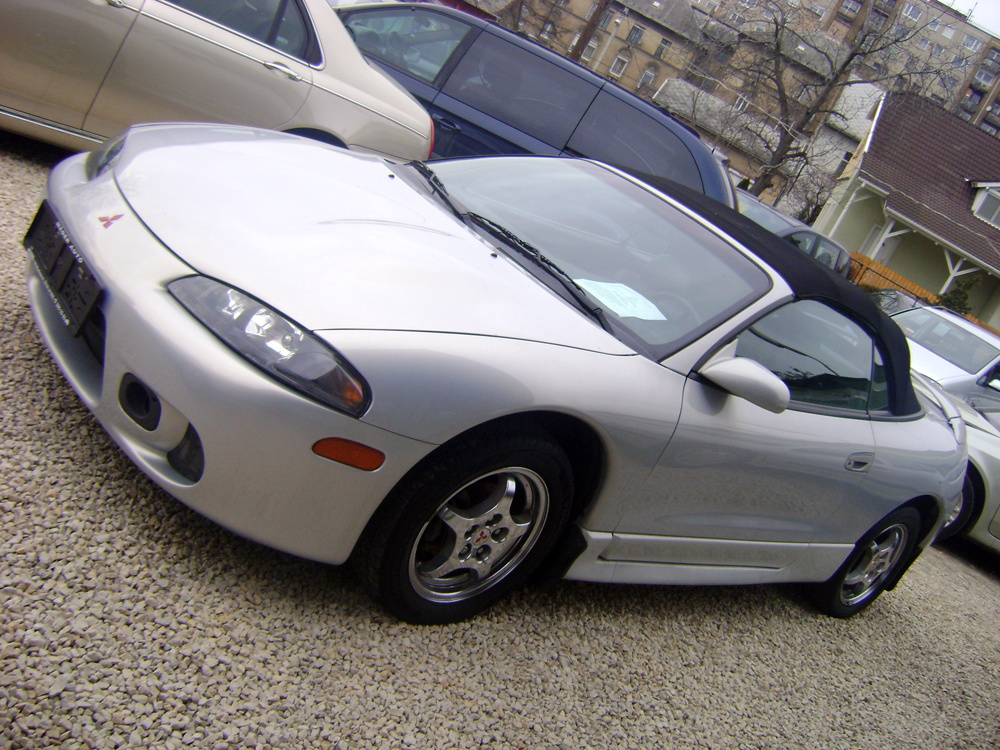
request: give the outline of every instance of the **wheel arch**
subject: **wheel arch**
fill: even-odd
[[[412,475],[437,459],[441,453],[451,449],[455,445],[479,435],[499,430],[516,430],[534,426],[547,432],[563,449],[570,461],[574,477],[573,504],[571,510],[571,520],[579,517],[595,498],[597,489],[604,474],[606,448],[593,427],[577,417],[559,412],[538,411],[517,413],[487,421],[461,432],[437,447],[410,469],[397,483],[397,487],[407,482]]]
[[[962,531],[957,532],[960,534],[974,526],[978,520],[984,508],[986,495],[986,486],[982,471],[970,457],[968,464],[967,474],[971,481],[974,491],[972,511],[965,522]]]
[[[900,508],[912,508],[917,511],[920,518],[920,529],[919,536],[913,547],[908,560],[901,564],[887,581],[884,587],[885,592],[893,590],[899,581],[926,546],[932,542],[936,532],[935,528],[941,515],[941,510],[936,499],[930,496],[919,496],[904,504]]]
[[[930,496],[920,496],[909,501],[900,507],[912,507],[919,513],[921,520],[920,537],[918,540],[918,549],[922,544],[930,535],[941,515],[941,510],[936,500]]]

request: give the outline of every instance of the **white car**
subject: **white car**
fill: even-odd
[[[407,160],[428,158],[434,142],[430,116],[410,94],[364,59],[327,0],[46,0],[4,0],[0,5],[0,127],[76,150],[87,150],[137,122],[192,121],[245,124],[303,135],[332,144]]]
[[[980,413],[956,399],[956,403],[966,423],[969,464],[961,498],[948,517],[938,536],[939,541],[963,534],[981,544],[1000,553],[1000,432]]]
[[[983,412],[996,425],[1000,419],[1000,338],[965,318],[947,309],[936,307],[919,306],[896,313],[892,317],[907,337],[911,354],[911,367],[917,372],[932,379],[943,389]]]
[[[903,334],[864,293],[721,204],[688,190],[682,202],[610,167],[586,160],[532,156],[398,163],[268,131],[222,126],[137,126],[99,150],[70,158],[53,170],[46,200],[27,235],[30,302],[45,341],[78,394],[131,459],[172,495],[238,533],[304,557],[335,563],[353,560],[362,579],[391,612],[410,621],[446,622],[474,615],[541,569],[576,580],[669,584],[806,583],[823,612],[853,616],[896,582],[950,513],[966,475],[965,425],[944,392],[913,390]]]

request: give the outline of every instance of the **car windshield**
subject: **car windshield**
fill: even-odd
[[[746,256],[688,214],[644,188],[595,163],[580,160],[538,157],[495,158],[436,162],[433,168],[448,190],[467,210],[497,223],[552,261],[596,302],[624,336],[649,356],[660,359],[679,349],[765,293],[770,287],[770,277]]]
[[[954,365],[971,374],[978,373],[1000,354],[1000,349],[971,331],[926,308],[914,308],[894,315],[893,319],[902,329],[908,338]]]

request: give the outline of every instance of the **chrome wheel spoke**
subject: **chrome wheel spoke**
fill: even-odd
[[[524,469],[507,469],[481,477],[463,488],[449,499],[421,531],[412,557],[411,578],[430,598],[461,599],[485,589],[507,574],[530,550],[547,512],[547,495],[544,484],[537,475]]]
[[[907,540],[907,533],[904,527],[894,526],[869,543],[853,569],[845,575],[842,586],[842,598],[845,603],[851,604],[865,598],[883,582],[892,571]]]

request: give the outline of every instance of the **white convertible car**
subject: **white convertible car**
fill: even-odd
[[[178,499],[239,534],[307,558],[354,565],[388,611],[413,622],[448,622],[477,614],[537,571],[588,581],[673,584],[806,582],[821,610],[842,618],[858,612],[895,583],[938,530],[960,494],[967,462],[963,422],[949,401],[912,385],[905,338],[862,292],[720,204],[682,191],[670,196],[600,164],[567,158],[503,157],[422,164],[392,162],[277,133],[230,126],[138,126],[89,155],[73,156],[53,170],[46,199],[26,237],[31,305],[45,341],[73,387],[116,442],[142,470]]]

